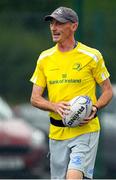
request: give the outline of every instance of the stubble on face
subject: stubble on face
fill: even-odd
[[[65,23],[61,23],[55,20],[50,24],[50,27],[52,36],[53,42],[60,43],[61,43],[68,39],[72,35],[71,24],[70,22]]]

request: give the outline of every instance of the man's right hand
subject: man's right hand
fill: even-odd
[[[54,108],[54,112],[59,114],[62,118],[67,114],[70,109],[70,106],[68,102],[63,101],[58,103],[53,103]]]

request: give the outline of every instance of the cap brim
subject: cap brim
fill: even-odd
[[[54,19],[62,23],[65,23],[69,21],[61,17],[54,15],[48,15],[46,16],[45,16],[44,20],[47,21],[52,21],[50,20]]]

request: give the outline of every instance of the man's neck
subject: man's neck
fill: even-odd
[[[57,42],[58,46],[59,51],[64,52],[70,51],[71,50],[75,48],[77,43],[75,40],[71,40],[73,41],[68,41],[70,42],[66,41],[62,43],[58,43]]]

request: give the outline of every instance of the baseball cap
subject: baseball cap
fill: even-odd
[[[70,8],[64,7],[60,7],[58,8],[55,10],[54,10],[52,14],[45,16],[44,20],[47,21],[51,21],[52,19],[56,19],[58,21],[62,23],[65,23],[69,21],[75,23],[73,22],[78,22],[79,20],[78,21],[78,16],[76,12]]]

